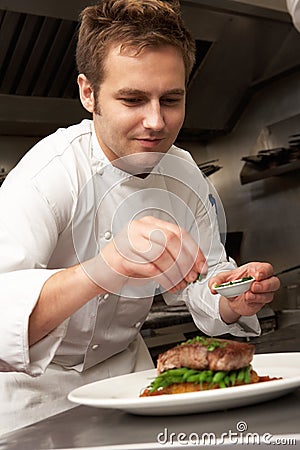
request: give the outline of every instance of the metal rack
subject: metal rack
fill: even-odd
[[[300,169],[300,134],[294,134],[289,137],[288,144],[288,148],[282,147],[264,150],[259,151],[256,155],[245,156],[240,159],[245,162],[245,163],[240,174],[240,178],[241,184],[245,184],[266,178],[279,175]]]

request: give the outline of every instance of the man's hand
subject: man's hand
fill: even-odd
[[[174,224],[152,217],[145,217],[139,220],[133,220],[104,248],[98,256],[82,264],[86,272],[96,284],[108,291],[116,293],[125,284],[134,286],[146,284],[153,281],[168,291],[174,292],[186,287],[188,283],[195,281],[199,273],[206,273],[207,269],[204,255],[190,235],[185,230]]]
[[[228,299],[222,296],[220,299],[220,314],[225,323],[231,323],[237,321],[240,316],[250,316],[255,314],[266,304],[271,302],[274,297],[274,292],[278,290],[280,286],[280,282],[278,278],[273,275],[273,268],[271,264],[268,263],[252,262],[230,271],[220,273],[216,276],[211,278],[209,282],[209,286],[212,293],[217,293],[214,289],[215,285],[249,276],[253,276],[255,280],[252,284],[250,290],[239,296]]]
[[[135,290],[130,287],[141,286],[145,296],[153,295],[152,288],[160,284],[167,290],[174,291],[184,288],[189,282],[195,281],[199,273],[207,273],[205,257],[193,239],[185,230],[174,224],[151,217],[146,217],[139,220],[134,220],[99,253],[96,257],[72,267],[57,272],[46,281],[43,287],[38,301],[30,317],[29,326],[29,341],[31,345],[37,342],[49,333],[71,315],[97,295],[109,292],[114,293],[120,293],[123,287],[129,285],[130,295],[135,295]],[[146,284],[151,285],[147,291]]]

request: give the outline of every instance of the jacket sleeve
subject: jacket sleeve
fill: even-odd
[[[298,0],[286,0],[286,3],[288,11],[289,12],[292,19],[294,25],[297,30],[300,31],[300,1]]]
[[[61,341],[66,329],[66,322],[32,347],[28,348],[28,325],[30,315],[36,304],[43,286],[47,279],[58,270],[47,270],[47,264],[58,239],[58,228],[56,219],[51,207],[32,183],[25,180],[18,180],[18,173],[7,178],[0,190],[1,215],[0,220],[0,280],[1,298],[0,321],[0,371],[18,371],[27,373],[33,376],[40,375],[51,361],[55,352]],[[12,177],[15,182],[10,182]]]
[[[219,335],[229,333],[236,336],[241,336],[258,335],[260,332],[260,327],[256,315],[249,317],[241,317],[240,320],[232,324],[226,324],[222,319],[219,312],[219,303],[220,295],[216,294],[212,294],[208,286],[208,280],[219,272],[235,269],[237,263],[227,256],[224,246],[221,241],[221,237],[218,214],[220,214],[221,205],[216,202],[210,191],[209,186],[204,179],[201,188],[203,202],[200,202],[195,212],[195,226],[196,230],[191,230],[192,234],[198,237],[197,241],[206,258],[208,266],[208,273],[204,280],[189,285],[181,292],[177,294],[164,293],[164,299],[169,304],[176,303],[180,301],[185,303],[190,312],[197,327],[208,335]]]
[[[29,317],[35,305],[40,293],[42,287],[45,282],[55,271],[43,269],[26,269],[0,274],[1,296],[2,303],[0,323],[0,371],[5,372],[24,372],[30,375],[35,376],[42,374],[53,358],[56,350],[65,334],[67,321],[62,324],[43,339],[29,348],[28,343],[28,329]]]
[[[249,336],[258,336],[260,333],[260,326],[256,315],[248,317],[241,317],[236,323],[230,324],[226,324],[222,319],[219,312],[219,304],[220,294],[213,295],[210,291],[207,285],[207,281],[211,275],[208,273],[207,279],[190,285],[184,290],[177,294],[163,293],[164,300],[170,305],[184,302],[189,310],[197,328],[207,335],[214,336],[225,334],[229,334],[242,337]],[[231,263],[218,264],[217,271],[229,270],[232,268]]]

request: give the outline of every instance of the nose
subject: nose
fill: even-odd
[[[165,123],[161,106],[159,102],[160,101],[152,101],[154,102],[149,102],[149,103],[146,108],[143,123],[144,128],[149,129],[156,131],[160,131],[165,125]]]

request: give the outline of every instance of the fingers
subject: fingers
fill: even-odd
[[[277,277],[273,276],[269,277],[271,278],[262,279],[261,281],[254,281],[251,287],[251,292],[254,294],[273,293],[277,291],[280,287],[280,281]]]
[[[247,276],[252,276],[256,279],[251,286],[251,292],[258,294],[266,292],[274,292],[278,290],[280,286],[280,281],[277,277],[273,276],[273,268],[271,264],[262,262],[251,262],[230,271],[220,273],[214,277],[213,276],[209,282],[209,286],[212,292],[215,293],[214,286],[222,283],[235,280]]]
[[[217,292],[214,288],[214,286],[224,283],[232,280],[236,278],[230,278],[230,272],[222,272],[215,276],[210,278],[208,282],[208,285],[210,289],[213,294],[217,294]]]
[[[167,290],[174,290],[183,289],[190,282],[195,280],[200,272],[206,271],[206,263],[205,258],[198,246],[192,238],[185,230],[174,224],[151,217],[146,217],[139,220],[131,221],[114,240],[114,246],[111,245],[103,251],[109,264],[113,265],[115,271],[127,277],[144,278],[146,283],[149,279],[154,279]]]
[[[214,289],[215,284],[219,284],[228,281],[236,280],[245,276],[252,276],[256,279],[252,284],[250,290],[239,296],[228,299],[223,299],[222,304],[227,304],[234,313],[243,316],[250,316],[255,314],[266,304],[272,302],[275,292],[280,288],[280,281],[277,277],[273,275],[273,268],[271,264],[267,263],[253,262],[254,263],[249,263],[231,271],[223,272],[212,278],[208,283],[212,293],[217,293]],[[225,311],[225,317],[228,315]]]
[[[274,272],[273,267],[270,263],[262,262],[252,262],[254,263],[249,263],[244,266],[246,268],[251,271],[251,275],[253,275],[256,280],[259,281],[272,277]]]
[[[154,242],[160,243],[165,245],[165,249],[170,253],[174,261],[180,256],[183,251],[183,255],[189,258],[195,267],[196,271],[200,271],[205,263],[206,263],[205,258],[198,246],[188,233],[182,228],[174,224],[151,217],[145,217],[139,221],[145,225],[149,225],[149,229],[145,228],[145,238],[147,238]]]
[[[228,299],[222,296],[220,302],[220,312],[222,319],[228,322],[233,321],[228,318],[232,317],[232,312],[238,316],[250,316],[254,315],[261,310],[264,305],[271,302],[273,298],[273,294],[271,293],[266,294],[252,297],[253,293],[249,295],[249,292],[240,296]]]
[[[260,283],[254,282],[252,287],[251,285],[251,290],[245,293],[245,301],[249,304],[253,303],[254,304],[259,304],[263,305],[272,301],[274,297],[274,294],[277,289],[274,289],[274,285],[270,283],[265,283],[264,282],[263,287],[261,281]],[[278,287],[279,289],[279,284]]]
[[[172,286],[177,286],[177,288],[184,288],[186,284],[195,280],[200,272],[206,271],[206,261],[204,256],[198,246],[188,233],[183,229],[174,224],[150,217],[145,217],[140,221],[143,225],[143,237],[150,242],[152,247],[156,252],[144,256],[148,257],[151,256],[153,262],[162,274],[170,280]]]
[[[264,304],[272,302],[272,301],[274,297],[274,293],[272,292],[260,294],[254,294],[250,291],[248,292],[246,292],[244,298],[246,303],[249,305],[253,304],[254,305],[264,305]]]

